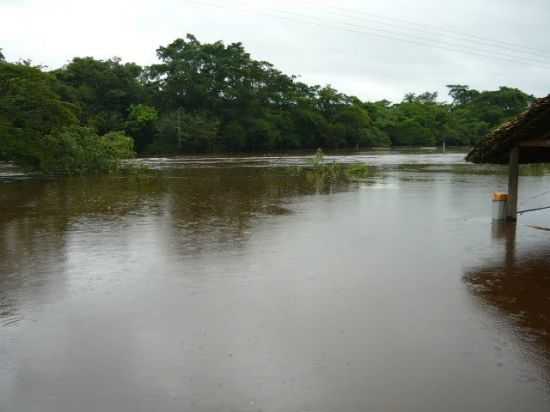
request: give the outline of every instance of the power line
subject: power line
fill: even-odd
[[[500,46],[477,40],[470,40],[466,38],[456,38],[450,37],[444,32],[435,32],[428,29],[420,28],[414,29],[395,25],[394,23],[390,23],[374,21],[378,27],[369,27],[366,29],[377,30],[394,35],[402,35],[410,37],[412,35],[414,39],[426,42],[434,42],[434,37],[438,37],[437,43],[446,47],[457,47],[461,48],[466,47],[468,52],[472,51],[486,53],[492,53],[497,56],[515,59],[520,59],[539,64],[550,64],[550,56],[538,55],[524,51],[520,51],[515,48],[511,48]],[[344,21],[340,23],[363,29],[366,27]],[[349,17],[356,20],[356,16],[337,14],[338,16]],[[373,22],[368,22],[368,24],[372,24]]]
[[[346,26],[352,27],[354,29],[368,30],[370,33],[374,32],[392,36],[392,39],[416,43],[423,42],[427,42],[430,44],[421,44],[425,46],[442,48],[444,47],[451,48],[455,51],[470,53],[492,53],[489,57],[499,57],[514,61],[521,59],[522,62],[532,64],[532,63],[544,65],[550,64],[550,61],[542,60],[535,58],[530,58],[526,56],[518,56],[517,52],[511,51],[513,53],[517,53],[511,55],[503,53],[498,50],[496,54],[492,50],[474,49],[471,44],[459,44],[450,42],[439,39],[438,44],[434,46],[433,42],[433,38],[418,37],[418,33],[413,33],[412,37],[410,32],[404,32],[400,26],[396,32],[395,27],[385,28],[375,28],[361,26],[351,23],[345,22],[339,22]],[[270,9],[275,13],[290,15],[296,17],[314,19],[316,24],[320,24],[316,16],[310,16],[293,12]],[[396,38],[396,36],[405,35],[407,38]],[[505,52],[511,50],[504,50]]]
[[[517,212],[518,215],[521,215],[526,213],[535,212],[539,211],[546,210],[550,209],[550,206],[544,206],[546,207],[542,207],[536,208],[528,209],[520,211]]]
[[[358,9],[354,9],[331,6],[327,7],[342,12],[349,17],[357,18],[357,15],[364,15],[368,19],[372,19],[389,22],[393,24],[407,25],[412,27],[416,27],[418,31],[423,31],[427,33],[444,33],[458,38],[464,40],[486,45],[507,48],[523,54],[529,54],[544,58],[550,58],[550,51],[539,49],[516,43],[493,39],[472,34],[461,32],[451,27],[440,26],[431,24],[420,23],[393,17],[386,16]],[[316,4],[311,0],[302,0],[304,1]]]
[[[498,53],[489,53],[485,50],[473,49],[468,45],[455,44],[445,43],[441,41],[435,44],[431,39],[420,38],[412,36],[404,37],[400,37],[400,35],[407,34],[378,28],[370,28],[356,25],[344,22],[339,25],[332,24],[328,25],[317,18],[301,14],[273,9],[269,10],[264,9],[260,9],[255,11],[276,18],[293,22],[304,22],[321,27],[329,27],[355,33],[371,35],[387,39],[394,40],[427,47],[473,55],[488,58],[493,58],[518,63],[537,65],[546,68],[550,68],[550,62],[531,59],[521,56]],[[203,1],[191,0],[187,0],[193,3],[206,6],[223,9],[235,9],[235,7],[217,3],[208,3]],[[241,11],[248,13],[254,13],[254,11],[248,10],[241,7]]]
[[[521,204],[525,204],[528,201],[540,198],[541,197],[545,196],[549,194],[550,194],[550,190],[548,190],[529,197],[525,199],[521,202]]]

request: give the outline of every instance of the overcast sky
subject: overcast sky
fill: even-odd
[[[156,62],[155,49],[189,33],[196,35],[200,41],[242,42],[254,58],[270,61],[285,73],[298,75],[306,83],[329,84],[346,93],[370,100],[384,99],[399,100],[408,92],[439,91],[442,98],[447,98],[445,85],[451,83],[467,84],[479,89],[493,89],[503,85],[517,87],[537,96],[550,94],[550,0],[255,0],[89,0],[0,0],[0,47],[9,61],[30,58],[35,63],[57,68],[75,56],[92,56],[103,59],[115,56],[144,65]]]

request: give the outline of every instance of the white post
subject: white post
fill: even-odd
[[[492,219],[495,222],[502,222],[507,220],[508,210],[508,198],[509,198],[508,194],[499,192],[495,192],[492,194],[493,200],[492,206],[493,210],[493,214]]]

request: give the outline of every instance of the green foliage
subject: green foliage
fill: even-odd
[[[146,94],[145,86],[142,81],[143,68],[133,63],[121,63],[120,59],[115,58],[104,61],[95,59],[91,57],[75,58],[68,64],[54,73],[60,84],[60,91],[63,98],[79,106],[81,110],[81,121],[88,126],[93,128],[100,134],[115,130],[124,130],[126,121],[131,107],[143,102]]]
[[[322,150],[323,149],[318,148],[314,156],[310,159],[311,166],[315,169],[313,170],[322,168],[324,165],[324,160],[325,156]]]
[[[203,152],[212,151],[215,147],[219,124],[217,120],[213,119],[207,115],[202,113],[187,113],[182,110],[177,110],[161,117],[157,123],[157,129],[158,137],[154,143],[149,147],[149,151],[155,153],[175,153],[184,151],[199,152]]]
[[[465,85],[446,85],[449,90],[449,94],[453,100],[453,106],[464,106],[472,102],[472,100],[479,96],[479,92],[475,90],[470,90],[469,86]]]
[[[46,136],[43,148],[37,155],[39,169],[43,172],[49,174],[82,175],[109,173],[117,171],[121,165],[121,160],[134,156],[132,139],[120,132],[111,132],[103,136],[99,137],[93,129],[73,126]]]
[[[38,67],[22,64],[0,63],[0,158],[9,159],[31,168],[37,165],[37,153],[43,151],[45,136],[67,125],[77,124],[77,110],[75,106],[62,100],[55,89],[55,79],[49,74],[44,72]]]
[[[157,120],[158,116],[158,111],[153,107],[147,105],[141,104],[131,105],[129,112],[128,121],[134,123],[139,126],[147,125]]]
[[[357,164],[353,165],[346,169],[346,173],[349,178],[354,179],[364,179],[370,176],[370,170],[367,164]]]
[[[340,180],[345,179],[347,175],[346,175],[344,166],[335,162],[326,162],[324,154],[322,149],[318,149],[315,155],[310,159],[311,169],[311,175],[317,180],[321,182],[332,182]]]
[[[167,144],[166,140],[175,140],[158,134],[153,145],[154,149],[171,147],[175,150],[191,151],[212,149],[226,151],[261,151],[321,147],[333,148],[389,144],[389,139],[380,138],[380,134],[370,133],[371,123],[368,113],[359,100],[340,93],[331,87],[308,86],[278,71],[270,63],[253,60],[240,43],[225,45],[221,42],[202,44],[191,34],[185,39],[178,39],[157,51],[161,63],[151,66],[148,73],[157,107],[167,116],[176,109],[180,108],[189,114],[199,114],[218,121],[219,126],[215,145],[183,144],[180,148]],[[167,123],[165,117],[158,123]],[[163,124],[158,129],[167,130]]]
[[[289,170],[294,175],[303,175],[309,180],[314,182],[318,186],[334,183],[365,179],[370,175],[370,171],[368,165],[364,164],[357,164],[349,166],[332,162],[326,162],[324,152],[319,148],[313,157],[309,158],[309,167],[299,167]]]
[[[153,143],[153,139],[155,136],[155,131],[156,123],[159,117],[157,109],[151,106],[143,104],[131,105],[126,124],[126,131],[134,140],[137,152],[141,152],[145,151],[147,147]]]
[[[118,159],[131,155],[130,141],[119,132],[131,137],[138,153],[166,153],[229,151],[266,151],[297,149],[367,148],[377,146],[419,146],[475,144],[493,128],[527,109],[534,98],[517,89],[503,87],[494,91],[479,91],[457,84],[448,86],[451,103],[440,102],[436,92],[408,93],[401,102],[394,104],[388,101],[366,102],[339,92],[331,86],[307,85],[275,69],[270,63],[253,59],[241,43],[201,43],[192,34],[157,49],[158,63],[146,68],[132,63],[122,63],[120,59],[98,60],[91,57],[75,58],[62,68],[49,73],[28,63],[15,64],[6,62],[0,52],[0,159],[13,160],[26,167],[66,173],[88,173],[117,169]],[[322,163],[311,168],[319,175],[331,178],[342,173],[339,166]],[[86,150],[93,152],[87,158]]]
[[[363,129],[360,139],[359,145],[362,147],[382,147],[391,146],[391,140],[388,134],[376,127],[372,127],[367,129]]]
[[[528,95],[518,89],[503,87],[495,91],[486,91],[480,92],[463,85],[449,85],[449,94],[454,99],[449,111],[449,116],[447,124],[447,132],[451,144],[475,144],[493,128],[525,111],[534,100],[533,96]]]
[[[78,108],[73,104],[62,100],[58,92],[59,87],[54,76],[28,64],[1,63],[0,71],[0,157],[12,160],[25,168],[46,173],[81,174],[110,172],[118,167],[120,159],[131,157],[133,153],[133,141],[121,133],[111,132],[100,138],[93,130],[77,126]]]
[[[107,153],[110,158],[116,161],[124,159],[129,159],[135,156],[134,146],[134,142],[132,138],[128,136],[123,132],[110,132],[99,138],[100,144],[106,148]]]

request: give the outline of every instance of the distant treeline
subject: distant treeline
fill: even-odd
[[[277,70],[269,63],[252,59],[240,43],[226,45],[221,42],[202,44],[192,34],[157,50],[158,64],[144,67],[115,58],[104,61],[89,57],[75,58],[62,68],[50,71],[27,62],[9,63],[0,55],[0,157],[38,163],[45,147],[63,153],[67,145],[78,145],[82,138],[70,136],[83,133],[79,128],[86,128],[89,141],[94,136],[105,143],[124,135],[132,137],[137,153],[223,152],[266,151],[322,148],[327,149],[384,146],[432,146],[445,142],[449,145],[471,145],[487,134],[489,130],[527,109],[533,97],[513,88],[503,87],[496,91],[476,91],[464,85],[449,85],[450,103],[437,102],[437,93],[407,94],[399,104],[386,101],[368,102],[341,93],[329,86],[310,86]],[[121,141],[113,145],[128,147]],[[95,150],[92,145],[83,151]]]

